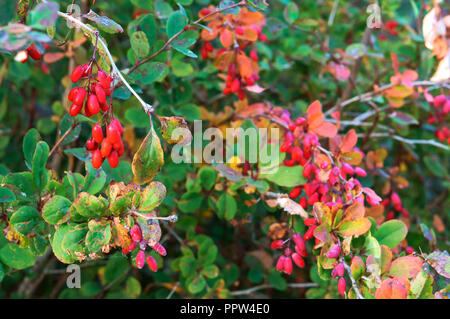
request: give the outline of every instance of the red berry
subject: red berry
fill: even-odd
[[[77,94],[79,88],[77,87],[73,87],[75,88],[72,88],[68,95],[68,100],[72,102],[73,102],[74,99]]]
[[[306,246],[305,242],[303,238],[300,234],[297,233],[292,236],[294,237],[292,237],[295,244],[298,248],[300,251],[305,250],[306,250]]]
[[[268,41],[268,39],[267,35],[266,35],[263,33],[261,33],[258,38],[259,38],[260,41],[264,42]]]
[[[97,169],[102,165],[103,159],[102,157],[99,149],[96,149],[93,154],[92,157],[92,163],[93,167]]]
[[[285,152],[286,152],[291,148],[292,142],[288,141],[285,141],[280,147],[280,152],[284,153]]]
[[[304,209],[308,208],[307,207],[307,201],[306,197],[301,197],[299,201],[299,203],[302,207]]]
[[[291,154],[293,160],[299,162],[300,162],[303,156],[303,153],[300,147],[296,146],[294,147],[293,148]]]
[[[315,228],[318,226],[316,225],[312,225],[314,226],[311,226],[305,234],[304,236],[304,240],[307,241],[311,239],[313,237]]]
[[[69,110],[69,114],[72,116],[74,116],[78,115],[82,108],[82,106],[77,106],[79,105],[72,104],[72,105]]]
[[[112,148],[112,144],[111,143],[108,139],[104,139],[101,145],[101,156],[104,157],[104,158],[109,156],[111,152]]]
[[[29,56],[30,56],[35,60],[40,60],[42,56],[38,49],[37,48],[33,42],[27,49],[26,51],[28,52]]]
[[[115,125],[111,123],[110,124],[107,128],[107,136],[111,143],[114,143],[119,142],[120,138],[121,139],[119,131]]]
[[[245,31],[243,27],[239,26],[238,25],[235,29],[236,33],[239,35],[243,35]]]
[[[272,242],[270,246],[271,249],[279,249],[283,248],[283,240],[276,240]]]
[[[101,85],[97,83],[94,88],[97,99],[100,104],[102,104],[106,102],[106,94],[104,89]]]
[[[102,143],[103,139],[103,132],[101,126],[99,124],[95,124],[92,128],[92,136],[94,139],[98,144]]]
[[[158,254],[160,254],[162,256],[166,256],[167,253],[166,250],[163,245],[158,242],[152,247]]]
[[[313,216],[312,218],[308,218],[304,220],[304,225],[309,227],[310,226],[315,225],[317,222],[315,218]]]
[[[289,257],[285,257],[284,262],[284,269],[285,273],[289,275],[291,274],[293,270],[293,266],[292,259]]]
[[[89,94],[87,102],[87,106],[89,110],[89,113],[93,115],[97,114],[99,111],[99,104],[97,98],[94,94]]]
[[[145,252],[142,250],[141,250],[137,253],[136,260],[136,264],[137,268],[142,269],[145,263]]]
[[[280,256],[278,260],[276,265],[276,269],[281,272],[284,270],[284,261],[287,257],[286,258],[283,254],[282,256]]]
[[[292,254],[292,259],[296,265],[300,268],[303,268],[305,266],[305,262],[301,257],[299,254],[295,253]]]
[[[338,282],[338,288],[339,294],[344,295],[346,291],[346,282],[344,278],[342,277],[341,277]]]
[[[296,253],[300,255],[301,257],[306,258],[308,256],[308,252],[307,252],[306,248],[302,250],[302,249],[299,248],[299,246],[295,245],[295,249]]]
[[[344,264],[343,263],[339,263],[335,268],[336,272],[336,275],[341,277],[344,276],[345,270]]]
[[[339,245],[337,244],[335,244],[331,249],[331,250],[327,252],[326,257],[331,259],[339,257],[340,253],[341,253],[341,249]]]
[[[257,62],[258,60],[258,56],[256,50],[252,49],[250,52],[250,57],[253,61]]]
[[[142,240],[142,236],[140,227],[139,226],[135,224],[131,229],[130,232],[131,239],[135,242],[138,242]]]
[[[97,149],[97,144],[94,140],[93,138],[89,138],[86,142],[85,146],[87,150],[91,151]]]
[[[118,158],[118,152],[116,151],[112,151],[108,157],[108,162],[112,168],[118,167],[117,166],[119,161]]]
[[[294,188],[293,188],[290,193],[289,196],[292,200],[293,199],[297,198],[300,194],[302,190],[303,189],[299,186],[298,186]]]
[[[307,121],[306,120],[304,117],[299,117],[301,118],[297,118],[295,121],[295,122],[297,126],[301,126],[305,124],[306,124]]]
[[[447,99],[445,95],[443,94],[441,94],[435,97],[434,98],[434,105],[435,107],[439,107],[443,105],[446,101]]]
[[[116,127],[119,131],[120,135],[124,135],[123,134],[124,131],[122,126],[119,120],[115,118],[111,120],[111,124],[115,125]]]
[[[105,89],[109,89],[111,85],[111,79],[109,75],[103,70],[99,70],[97,74],[98,78],[99,81],[101,86]]]
[[[82,88],[77,88],[76,93],[74,93],[73,103],[77,105],[82,106],[86,96],[86,90]]]
[[[367,174],[365,170],[359,167],[355,167],[354,172],[357,176],[366,177],[367,175]]]
[[[406,253],[409,254],[413,254],[415,251],[411,246],[407,246],[405,249]]]
[[[100,109],[105,112],[108,111],[109,107],[109,105],[105,102],[106,103],[101,103],[100,105]]]
[[[71,81],[74,83],[78,82],[81,77],[83,73],[83,67],[82,65],[78,65],[72,72],[71,77]]]
[[[157,262],[156,261],[153,256],[149,255],[148,254],[146,260],[147,264],[152,271],[156,272],[158,268]]]
[[[391,195],[390,199],[394,206],[397,205],[401,206],[402,205],[401,200],[399,196],[396,192],[393,192]]]
[[[133,241],[127,248],[123,248],[122,251],[125,254],[127,254],[134,250],[137,246],[137,242],[135,242]]]

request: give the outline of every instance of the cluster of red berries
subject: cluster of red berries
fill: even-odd
[[[284,136],[285,140],[280,147],[280,152],[286,153],[290,156],[284,160],[284,165],[289,166],[300,165],[304,167],[303,172],[303,176],[309,181],[303,185],[300,185],[292,189],[289,195],[291,199],[295,199],[301,195],[303,190],[306,196],[302,196],[299,200],[299,204],[306,210],[307,205],[312,205],[317,202],[321,202],[327,204],[330,208],[338,203],[342,204],[347,201],[352,200],[355,191],[362,189],[360,182],[355,178],[351,178],[347,181],[347,176],[363,177],[367,176],[366,171],[359,167],[355,167],[345,162],[335,163],[334,168],[330,163],[325,161],[321,162],[320,167],[317,164],[310,160],[316,147],[320,146],[318,136],[313,134],[308,133],[307,123],[306,119],[302,117],[298,118],[294,121],[290,121],[289,112],[285,112],[282,117],[288,124],[290,130],[286,130]],[[334,193],[330,193],[330,189],[337,186],[344,188],[340,190],[346,193],[344,197],[336,197]],[[330,171],[327,182],[323,182],[320,178],[320,171]],[[367,195],[367,201],[372,205],[376,205],[377,201]],[[364,196],[359,196],[354,200],[364,202]],[[294,137],[294,130],[299,137]],[[354,151],[360,152],[355,146]]]
[[[20,51],[16,54],[15,59],[17,61],[23,63],[27,62],[29,56],[34,60],[40,60],[42,56],[40,52],[34,43],[33,43],[25,50]]]
[[[384,23],[384,30],[386,30],[390,35],[397,36],[398,34],[398,30],[396,29],[399,25],[397,21],[393,20],[391,20]],[[379,37],[380,40],[383,41],[387,39],[387,35],[384,33],[382,33]]]
[[[332,272],[332,276],[333,278],[340,277],[338,281],[338,288],[339,294],[344,295],[346,291],[346,281],[344,278],[345,268],[343,262],[342,262],[337,265],[337,266],[333,268]]]
[[[448,121],[446,121],[446,117],[450,112],[450,97],[443,94],[438,95],[434,97],[427,93],[426,92],[425,96],[428,102],[433,106],[434,112],[428,113],[428,117],[427,124],[436,124],[438,127],[435,132],[435,135],[438,140],[442,142],[446,142],[450,145],[450,131],[448,125]]]
[[[143,238],[141,230],[139,226],[135,224],[130,230],[130,234],[132,242],[127,248],[123,248],[122,251],[125,255],[133,251],[139,247],[139,250],[136,256],[136,266],[138,269],[142,269],[146,263],[152,271],[156,272],[158,268],[157,262],[154,257],[149,254],[145,255],[145,250],[147,246],[147,242]],[[152,246],[151,246],[156,252],[162,256],[166,256],[166,250],[163,245],[158,242]]]
[[[263,14],[255,12],[250,12],[245,8],[241,8],[238,14],[216,15],[211,15],[208,26],[214,31],[202,30],[202,37],[205,41],[201,49],[201,55],[203,59],[214,58],[219,71],[227,72],[225,86],[222,92],[226,95],[233,93],[237,95],[240,100],[244,100],[246,97],[244,89],[255,84],[259,79],[258,55],[256,49],[251,49],[247,57],[245,49],[253,45],[256,40],[264,42],[268,40],[267,35],[262,32],[262,28],[265,22]],[[199,16],[203,17],[214,11],[214,7],[200,9]],[[222,48],[215,50],[211,42],[217,37],[219,37]]]
[[[109,126],[106,122],[107,118],[103,117],[92,128],[92,137],[88,139],[85,146],[87,150],[91,152],[92,156],[92,164],[94,168],[99,168],[107,157],[109,164],[113,168],[118,166],[119,158],[124,152],[124,145],[122,140],[122,136],[124,131],[120,121],[112,116],[111,109],[106,100],[112,93],[111,89],[112,79],[105,71],[99,68],[96,76],[92,75],[92,63],[77,66],[73,71],[71,75],[71,79],[74,84],[81,79],[88,80],[84,87],[74,87],[70,92],[68,96],[69,101],[73,102],[69,112],[71,116],[75,116],[79,114],[84,105],[84,114],[89,117],[96,114],[101,111],[110,113],[109,122]],[[104,138],[104,132],[101,123],[104,122],[104,128],[106,132],[106,138]]]
[[[271,243],[271,249],[283,249],[283,253],[278,259],[276,264],[276,268],[279,272],[283,272],[289,275],[293,272],[293,265],[292,260],[299,268],[303,268],[305,266],[305,262],[303,258],[307,257],[307,253],[306,246],[305,242],[301,234],[296,233],[292,237],[292,241],[290,240],[285,241],[281,240],[276,240]],[[290,244],[293,240],[294,244],[294,251],[290,248]]]
[[[403,207],[402,202],[399,195],[395,192],[392,192],[389,198],[384,199],[381,203],[385,208],[385,210],[389,210],[388,214],[386,216],[386,220],[390,220],[395,218],[395,211],[399,212],[402,215],[407,218],[409,218],[409,211],[405,208]]]

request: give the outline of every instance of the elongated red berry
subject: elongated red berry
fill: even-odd
[[[245,31],[243,27],[242,26],[238,26],[235,28],[235,32],[239,35],[243,35]]]
[[[337,244],[335,244],[331,249],[331,250],[327,252],[326,257],[331,259],[339,257],[340,253],[341,253],[341,249],[339,245]]]
[[[296,146],[294,147],[293,148],[291,154],[293,160],[299,162],[300,162],[303,156],[303,153],[300,147]]]
[[[306,250],[306,245],[304,240],[302,236],[298,233],[297,233],[292,236],[294,237],[292,237],[295,244],[301,250]]]
[[[283,240],[276,240],[272,242],[270,248],[273,249],[279,249],[283,248]]]
[[[77,105],[82,106],[86,96],[86,90],[82,88],[77,88],[76,92],[74,94],[73,103]]]
[[[141,241],[142,237],[141,230],[139,226],[135,224],[131,229],[130,232],[131,239],[136,242],[137,242]]]
[[[102,143],[103,139],[103,132],[101,126],[99,124],[95,124],[92,128],[92,136],[94,139],[98,144]]]
[[[354,171],[357,176],[366,177],[367,175],[366,171],[363,169],[359,167],[355,167]]]
[[[105,103],[100,104],[100,109],[105,112],[109,109],[109,105],[105,102]]]
[[[336,275],[341,277],[344,276],[345,270],[344,264],[343,263],[339,263],[335,268],[336,272]]]
[[[123,248],[122,251],[124,254],[128,254],[129,253],[135,249],[136,249],[137,245],[137,242],[133,241],[132,242],[127,248]]]
[[[307,231],[304,236],[304,240],[307,241],[311,239],[313,237],[315,228],[318,226],[316,225],[314,225],[310,227]]]
[[[149,255],[147,255],[146,262],[147,260],[147,264],[152,271],[156,272],[158,268],[157,262],[156,261],[153,256]]]
[[[99,149],[98,149],[96,150],[95,150],[92,156],[92,163],[93,167],[97,169],[98,168],[102,165],[103,159],[102,157]]]
[[[38,49],[37,48],[33,42],[27,49],[26,51],[28,52],[29,56],[30,56],[35,60],[40,60],[42,56]]]
[[[307,207],[307,201],[306,197],[301,197],[299,200],[299,204],[301,205],[303,209],[306,209]]]
[[[108,157],[108,161],[109,165],[113,168],[117,167],[119,161],[118,158],[119,157],[117,151],[113,150]]]
[[[276,269],[281,272],[284,270],[284,265],[285,265],[284,261],[287,257],[286,258],[283,254],[282,256],[280,256],[278,260],[276,265]]]
[[[95,86],[95,93],[97,97],[98,102],[101,104],[105,103],[106,101],[106,94],[104,89],[101,85],[97,83]]]
[[[301,257],[306,258],[308,255],[308,253],[305,247],[305,249],[300,249],[300,247],[296,245],[294,246],[296,247],[294,247],[297,254],[299,254]]]
[[[101,86],[105,89],[109,89],[111,85],[111,79],[109,75],[103,70],[99,70],[97,74],[98,78],[99,81]]]
[[[110,154],[112,149],[112,145],[110,141],[108,139],[104,139],[101,145],[101,156],[104,157],[108,157]]]
[[[73,87],[75,88],[72,88],[68,95],[68,100],[72,102],[73,102],[79,88],[77,87]]]
[[[76,67],[75,68],[72,72],[71,77],[71,81],[74,83],[78,82],[81,77],[83,73],[83,67],[84,66],[80,65]]]
[[[114,117],[111,121],[111,124],[115,125],[116,127],[119,131],[120,135],[123,135],[124,131],[124,130],[119,120],[115,118]]]
[[[316,217],[311,217],[313,218],[308,218],[304,220],[304,225],[309,227],[310,226],[315,225],[317,222],[315,218]]]
[[[120,138],[121,139],[119,130],[117,129],[116,125],[113,124],[109,124],[107,128],[107,136],[111,143],[114,143],[119,142]]]
[[[163,245],[158,242],[152,247],[158,254],[160,254],[162,256],[166,256],[167,253],[166,250]]]
[[[289,194],[289,196],[292,200],[293,199],[297,198],[300,194],[302,190],[302,189],[300,186],[296,186],[298,187],[293,188]]]
[[[140,269],[142,269],[145,264],[145,252],[143,250],[139,250],[136,257],[136,267]]]
[[[82,106],[77,105],[73,104],[72,105],[69,110],[69,114],[72,116],[75,116],[79,114],[82,108]]]
[[[303,268],[305,266],[305,262],[298,253],[293,253],[292,255],[292,259],[296,265],[300,268]]]
[[[289,275],[291,274],[293,270],[293,266],[292,259],[289,257],[285,257],[284,262],[284,269],[285,273]]]
[[[97,98],[94,94],[89,94],[87,102],[87,106],[89,110],[89,112],[93,115],[97,114],[98,113],[100,108]]]
[[[344,278],[342,277],[341,277],[338,282],[338,288],[339,294],[344,295],[346,291],[346,282]]]
[[[86,142],[85,146],[87,150],[91,151],[97,149],[97,144],[94,140],[93,138],[89,138]]]

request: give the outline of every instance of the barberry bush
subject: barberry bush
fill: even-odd
[[[250,298],[254,297],[285,298],[414,299],[449,298],[450,273],[449,239],[450,197],[449,151],[450,137],[450,9],[445,1],[337,1],[191,0],[6,1],[0,13],[0,203],[0,298]],[[215,128],[225,136],[226,128],[235,128],[245,142],[243,146],[227,135],[211,160],[205,157],[208,139],[204,139],[196,121],[201,120],[202,129]],[[67,265],[79,265],[81,288],[69,288]],[[251,153],[255,149],[277,156],[268,163]],[[244,134],[244,129],[256,132],[256,141]],[[186,139],[186,131],[195,133]]]

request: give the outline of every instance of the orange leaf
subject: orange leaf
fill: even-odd
[[[356,219],[364,217],[365,213],[365,209],[364,205],[359,202],[355,202],[355,203],[348,207],[345,211],[343,221],[353,221]]]
[[[227,70],[229,66],[232,62],[234,58],[234,52],[232,51],[228,51],[223,53],[215,60],[214,65],[219,71]]]
[[[380,286],[377,290],[375,294],[375,298],[378,299],[406,299],[407,297],[407,288],[404,283],[403,283],[399,280],[396,278],[390,279],[392,278],[384,279]]]
[[[364,217],[362,218],[357,218],[354,220],[346,221],[342,223],[339,227],[339,232],[341,235],[346,237],[353,236],[357,237],[367,232],[370,228],[372,224],[371,224],[370,220]]]
[[[411,256],[405,256],[396,259],[393,261],[389,270],[389,274],[393,276],[411,278],[416,276],[421,269],[423,262],[422,258]]]
[[[359,165],[362,160],[363,156],[360,152],[356,151],[351,151],[353,152],[346,152],[340,155],[340,158],[347,163],[353,165]]]
[[[236,34],[236,37],[240,39],[249,41],[253,42],[257,40],[258,39],[258,35],[256,30],[253,27],[249,26],[245,26],[244,28],[244,32],[242,35]]]
[[[355,146],[357,142],[357,137],[356,133],[354,129],[351,129],[344,137],[340,145],[340,149],[343,153],[352,151],[352,150]]]
[[[43,58],[45,62],[49,64],[54,63],[64,58],[65,57],[65,53],[61,52],[49,52],[45,54]]]
[[[401,78],[401,83],[405,86],[409,88],[412,88],[413,86],[413,82],[418,79],[418,73],[413,70],[406,70],[403,74]]]
[[[228,48],[233,45],[233,35],[229,29],[227,28],[225,28],[220,34],[220,41],[222,45],[224,48]]]
[[[337,133],[337,128],[334,124],[323,121],[319,126],[313,129],[313,131],[317,134],[322,136],[331,138],[335,136]]]
[[[253,72],[251,66],[251,61],[243,52],[239,52],[237,58],[237,63],[241,77],[246,78],[247,78],[251,77]]]
[[[384,245],[381,245],[381,251],[380,264],[381,272],[384,273],[389,267],[391,263],[392,259],[392,252],[390,248]]]

